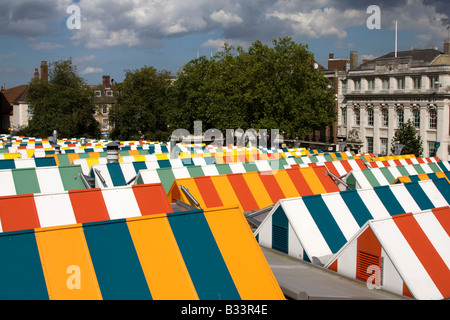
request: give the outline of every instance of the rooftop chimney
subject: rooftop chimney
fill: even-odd
[[[444,54],[446,55],[450,55],[450,39],[446,39],[444,42]]]
[[[120,145],[120,141],[116,140],[111,142],[106,145],[107,149],[107,163],[118,163],[119,161],[119,155]]]
[[[329,60],[334,59],[334,53],[329,53]]]
[[[104,75],[103,78],[103,85],[105,88],[109,88],[111,87],[110,82],[110,76],[108,75]]]
[[[39,80],[39,73],[38,68],[35,68],[34,77],[35,80]]]
[[[41,80],[45,82],[48,82],[48,68],[47,61],[41,61],[41,67],[40,65],[41,75]]]
[[[357,68],[358,66],[358,52],[356,51],[351,51],[350,54],[350,70],[353,70]]]

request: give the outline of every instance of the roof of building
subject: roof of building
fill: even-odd
[[[200,299],[213,300],[217,299],[234,300],[283,300],[284,296],[265,259],[248,228],[240,211],[236,207],[218,208],[219,209],[186,211],[181,213],[167,213],[106,221],[66,225],[0,234],[0,247],[6,263],[1,266],[2,274],[7,274],[8,279],[0,283],[0,298],[5,299],[54,299],[58,300],[81,299],[102,299],[107,300],[136,299],[175,300],[182,299],[193,300]],[[75,291],[73,284],[68,285],[66,272],[61,272],[61,265],[70,267],[67,272],[81,273],[81,285]],[[86,191],[93,194],[99,191]]]
[[[439,57],[444,56],[442,52],[438,50],[434,49],[414,49],[406,51],[397,51],[397,58],[410,58],[412,63],[413,61],[415,65],[429,65],[435,61]],[[374,67],[378,63],[395,58],[395,52],[391,52],[381,56],[372,60],[366,62],[357,67],[358,70],[365,69],[370,69]]]
[[[339,250],[345,246],[367,221],[375,219],[383,219],[409,212],[413,213],[440,207],[448,206],[450,186],[447,180],[439,179],[384,186],[357,190],[349,190],[336,193],[331,193],[279,200],[258,228],[254,233],[261,246],[273,249],[287,254],[300,260],[316,262],[325,264],[330,261]],[[280,228],[285,228],[283,237]]]
[[[368,221],[367,227],[371,229],[372,238],[365,234],[366,228],[362,228],[352,241],[354,246],[350,243],[341,250],[329,266],[334,270],[339,264],[339,257],[344,256],[348,250],[350,256],[354,255],[356,246],[354,244],[361,237],[367,242],[371,242],[370,247],[374,248],[377,241],[385,254],[385,259],[390,259],[389,263],[385,261],[384,266],[391,276],[384,278],[383,283],[389,282],[389,292],[406,292],[414,298],[422,300],[445,299],[450,297],[450,271],[448,267],[449,257],[448,253],[450,225],[448,221],[450,216],[450,208],[448,207],[434,208],[414,213],[408,213],[389,218]],[[398,274],[402,281],[392,281],[394,273]],[[343,259],[344,268],[354,268],[354,265],[346,264]],[[387,267],[393,263],[394,268]]]
[[[12,104],[14,101],[18,101],[22,100],[28,89],[28,85],[22,85],[8,89],[3,90],[2,93],[8,101],[9,102]]]
[[[1,101],[1,110],[2,114],[10,114],[13,110],[12,106],[15,101],[24,101],[28,90],[28,85],[23,85],[19,86],[4,90],[1,91],[0,95],[4,96],[3,97],[0,101]]]
[[[434,49],[412,49],[414,50],[402,51],[398,51],[396,56],[400,58],[405,57],[411,57],[413,61],[414,60],[417,61],[422,61],[425,63],[430,63],[438,56],[442,54],[442,52],[438,50]],[[372,61],[390,58],[394,58],[395,56],[395,52],[391,52],[376,59]]]

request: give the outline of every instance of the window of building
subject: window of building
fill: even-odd
[[[102,122],[102,127],[105,131],[106,128],[107,130],[109,126],[109,119],[103,119]]]
[[[436,76],[430,76],[429,78],[430,84],[429,82],[430,88],[431,89],[438,89],[439,87],[439,78],[436,74]]]
[[[381,123],[382,127],[388,127],[389,119],[389,112],[388,108],[383,108],[381,114]]]
[[[382,156],[386,156],[388,151],[388,138],[380,138],[380,155]]]
[[[347,81],[342,81],[342,93],[345,94],[347,93]]]
[[[420,128],[420,109],[416,108],[417,109],[413,109],[412,116],[413,120],[412,118],[413,125],[417,128]]]
[[[374,78],[369,78],[368,80],[367,78],[368,86],[368,90],[375,90],[375,82]]]
[[[109,97],[113,96],[113,91],[111,90],[107,90],[106,92],[106,96],[111,96]]]
[[[342,121],[341,124],[343,125],[347,125],[347,108],[345,107],[343,108],[341,108]]]
[[[102,114],[108,114],[108,105],[104,104],[102,106]]]
[[[405,88],[405,77],[398,77],[397,80],[397,89],[400,90],[404,90]]]
[[[354,108],[354,124],[356,125],[360,125],[360,109],[358,108]]]
[[[356,91],[360,91],[361,89],[361,79],[355,79],[354,82],[354,90]]]
[[[433,108],[432,107],[429,111],[429,129],[437,129],[437,110]]]
[[[101,91],[97,90],[95,92],[95,97],[101,97]]]
[[[417,89],[417,90],[421,89],[421,77],[413,77],[413,89]]]
[[[383,78],[382,81],[382,89],[385,90],[389,90],[390,88],[389,82],[389,78]]]
[[[396,118],[396,123],[397,127],[400,127],[404,122],[404,110],[403,108],[399,108],[397,109]]]
[[[433,157],[436,156],[436,142],[434,141],[428,141],[428,155],[429,157]]]
[[[373,153],[373,137],[366,137],[367,141],[367,152],[369,153]]]
[[[373,126],[374,124],[374,112],[373,107],[372,109],[371,107],[367,109],[367,120],[368,126]]]

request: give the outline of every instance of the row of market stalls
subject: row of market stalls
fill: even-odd
[[[108,151],[82,152],[87,147],[107,147],[107,141],[80,141],[73,139],[58,141],[59,145],[67,145],[69,152],[52,153],[48,143],[44,155],[31,147],[39,140],[15,137],[4,143],[4,156],[0,161],[0,180],[5,181],[0,187],[0,255],[4,250],[7,263],[0,266],[8,281],[0,282],[0,296],[6,299],[261,299],[285,299],[284,294],[261,250],[268,249],[299,261],[366,284],[368,290],[374,288],[403,297],[418,299],[445,299],[449,297],[450,200],[449,165],[436,158],[418,158],[412,155],[385,157],[347,153],[324,153],[319,150],[246,148],[178,144],[171,155],[169,145],[145,141],[119,143],[117,162],[108,160]],[[32,279],[21,279],[25,260],[34,269],[26,275]],[[26,148],[26,157],[16,149],[8,149],[15,144]],[[81,280],[89,285],[77,287]],[[38,158],[48,162],[38,165]]]

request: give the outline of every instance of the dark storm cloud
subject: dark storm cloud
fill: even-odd
[[[41,35],[48,33],[50,24],[63,18],[66,13],[65,10],[70,2],[67,0],[42,1],[36,0],[21,1],[7,0],[2,0],[0,3],[0,35],[7,36],[25,36],[25,37]]]
[[[392,28],[394,20],[398,20],[402,29],[417,33],[420,38],[440,38],[446,30],[441,27],[449,22],[449,11],[448,0],[410,0],[388,1],[362,0],[358,1],[344,0],[322,0],[316,1],[296,0],[127,0],[82,0],[77,3],[81,8],[82,28],[70,38],[74,44],[89,48],[124,46],[140,47],[160,45],[162,39],[169,37],[178,37],[195,33],[206,33],[218,30],[222,31],[220,38],[224,40],[233,40],[240,43],[257,41],[269,41],[273,38],[287,35],[304,39],[320,38],[324,37],[342,41],[347,37],[347,29],[353,27],[364,27],[368,16],[366,11],[369,6],[376,5],[381,9],[383,28]],[[50,34],[52,25],[63,25],[64,19],[68,17],[66,10],[73,0],[0,0],[0,35],[32,37]]]
[[[437,12],[444,14],[447,17],[442,19],[442,25],[446,25],[450,24],[450,5],[448,0],[424,0],[424,5],[435,7]]]

